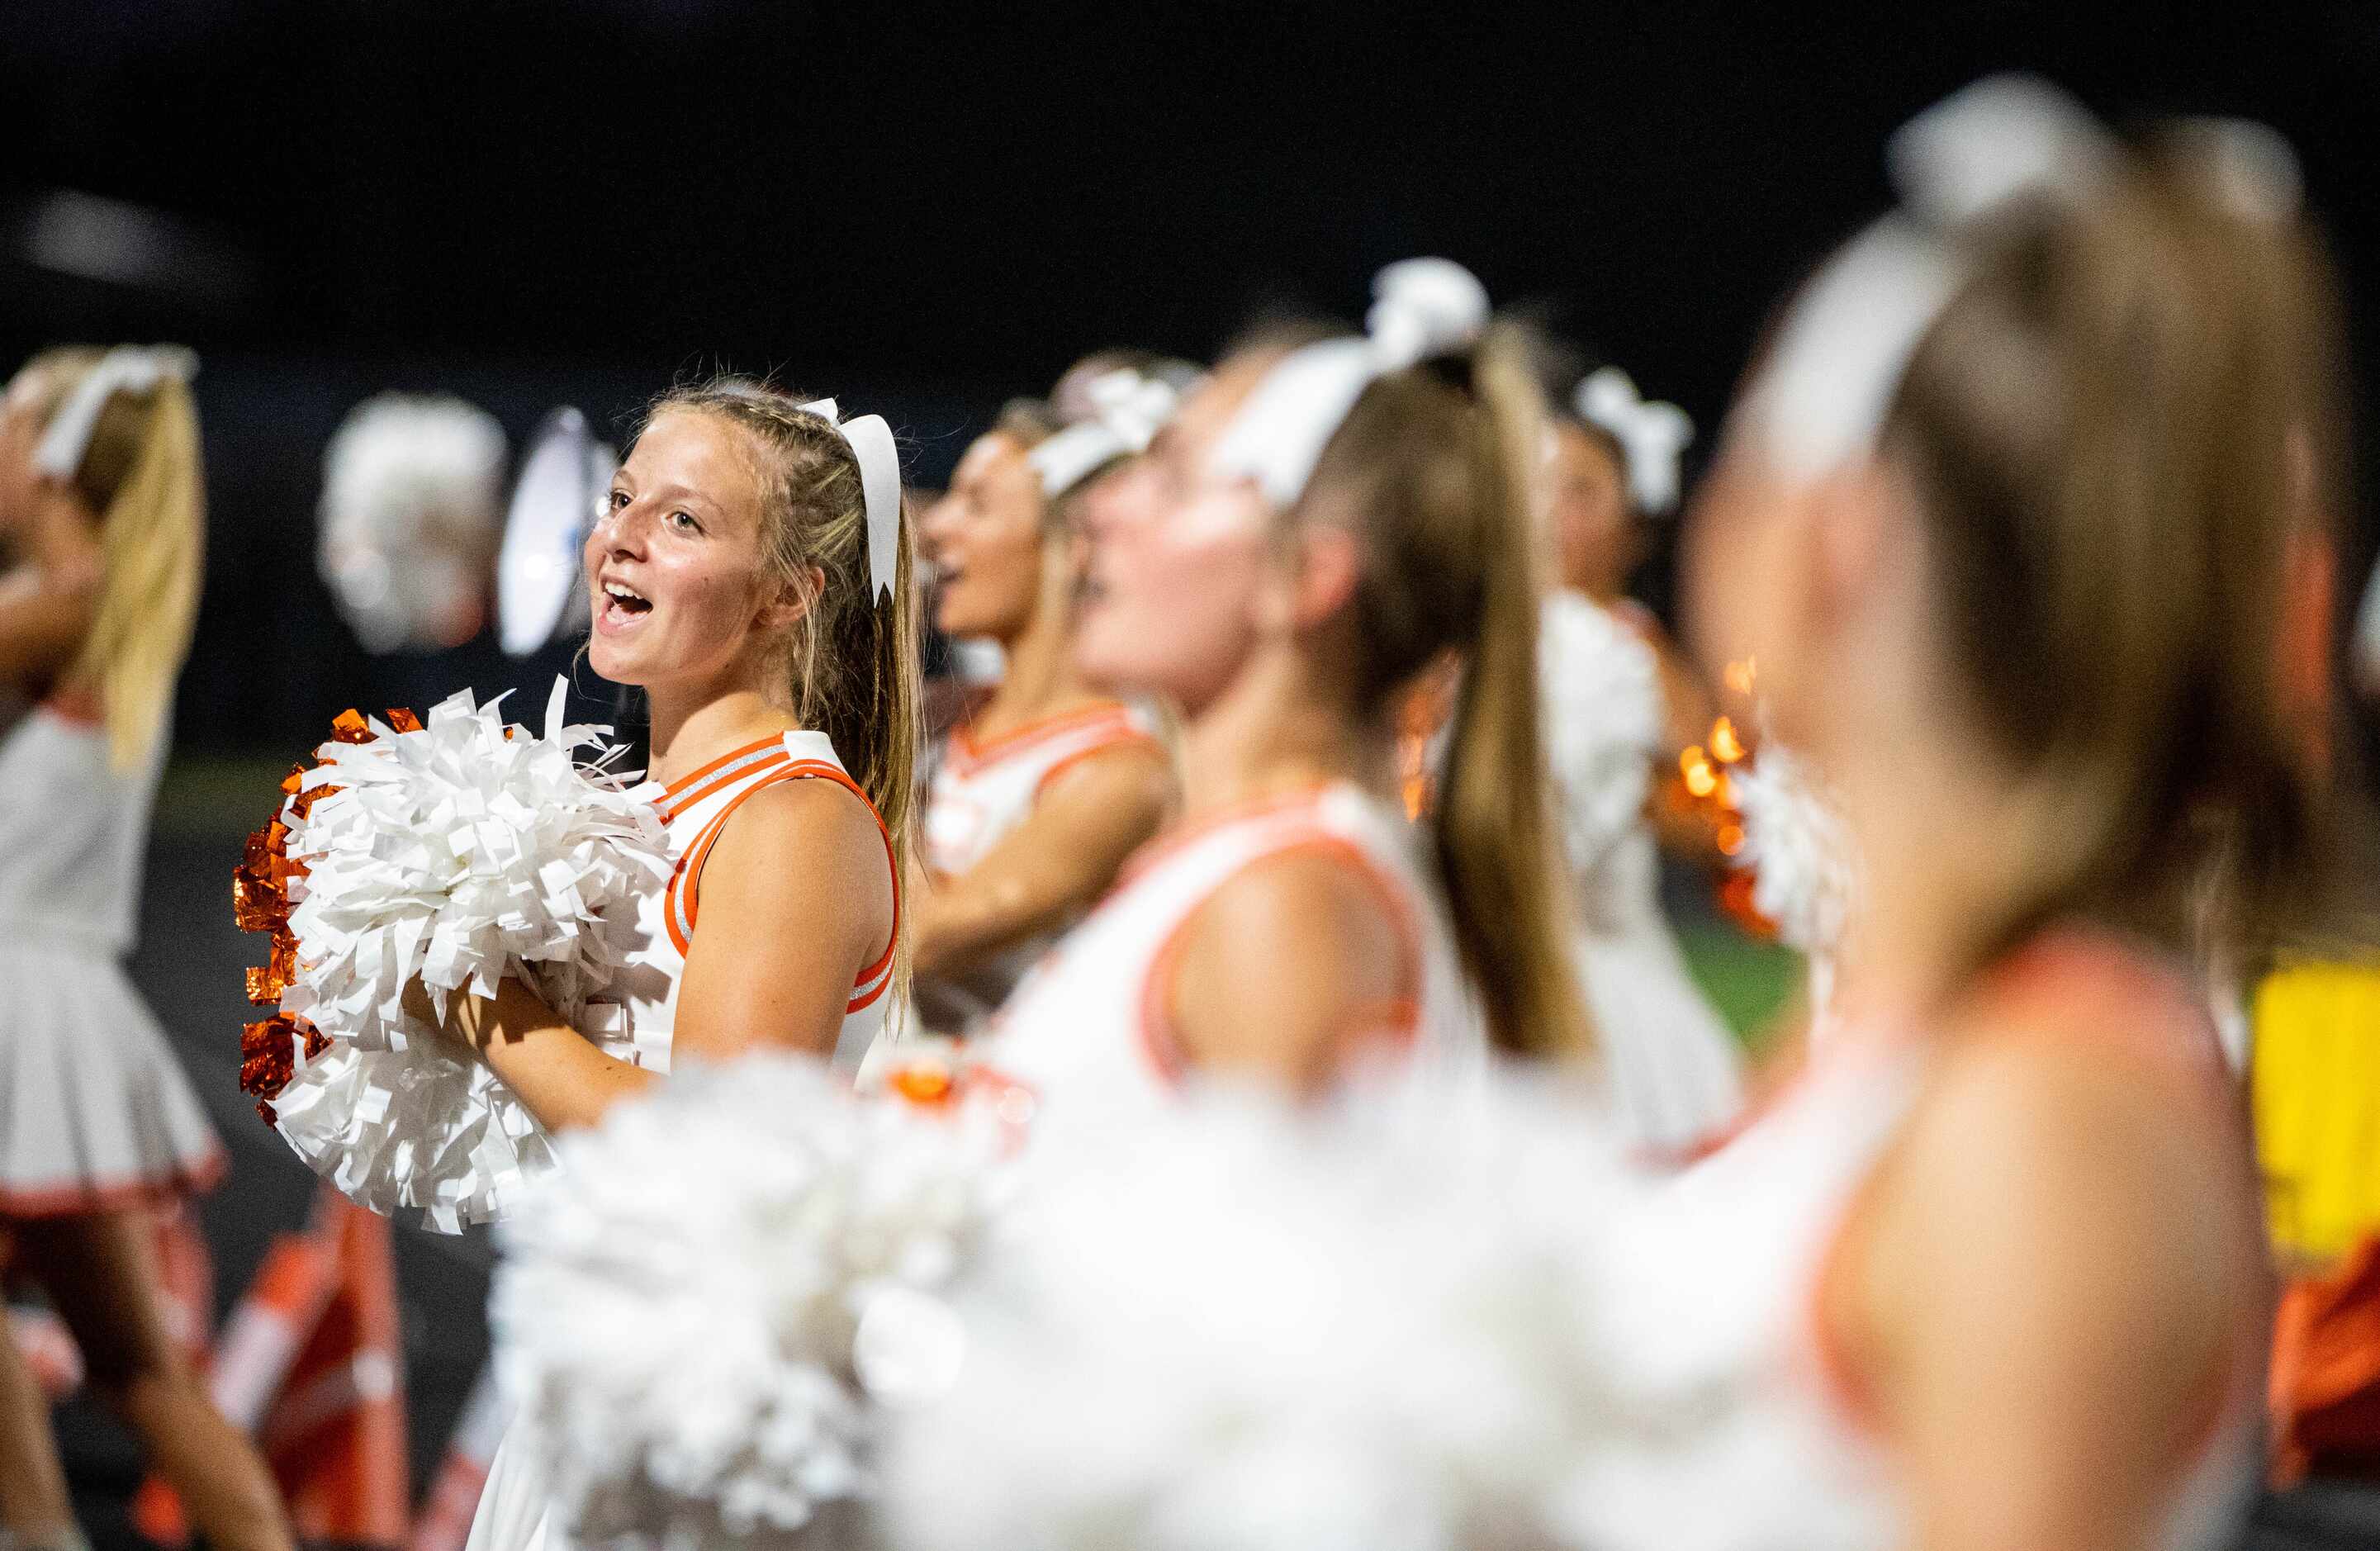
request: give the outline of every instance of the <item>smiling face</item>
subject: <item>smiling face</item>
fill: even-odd
[[[1038,478],[1021,442],[997,430],[977,440],[955,469],[948,494],[928,510],[919,529],[925,551],[937,572],[936,624],[947,635],[1010,642],[1022,636],[1037,615],[1047,556],[1044,504]]]
[[[1088,680],[1111,690],[1164,693],[1194,716],[1227,685],[1268,626],[1280,616],[1283,578],[1275,533],[1276,517],[1249,479],[1214,476],[1208,467],[1213,445],[1279,355],[1263,351],[1228,360],[1189,399],[1146,454],[1084,492],[1081,509],[1088,552],[1078,618],[1076,665]]]
[[[647,427],[612,483],[606,510],[589,536],[583,554],[593,620],[588,660],[597,673],[612,682],[642,686],[728,680],[747,672],[757,677],[777,638],[799,613],[769,564],[764,548],[757,448],[746,432],[715,414],[665,409]]]

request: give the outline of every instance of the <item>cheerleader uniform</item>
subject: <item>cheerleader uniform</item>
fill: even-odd
[[[1474,1090],[1488,1061],[1485,1028],[1462,971],[1444,911],[1417,854],[1415,833],[1397,809],[1349,784],[1337,784],[1212,814],[1151,843],[1129,865],[1110,896],[1035,969],[990,1026],[982,1064],[1004,1083],[1019,1084],[1046,1103],[1051,1094],[1103,1122],[1169,1105],[1188,1072],[1188,1060],[1172,1025],[1169,999],[1187,923],[1226,883],[1260,863],[1298,854],[1325,854],[1348,866],[1375,891],[1400,929],[1402,991],[1382,1012],[1378,1033],[1402,1048],[1401,1072],[1420,1092],[1459,1094]]]
[[[1112,701],[1043,719],[981,744],[964,724],[951,733],[929,788],[922,827],[927,868],[937,878],[955,878],[972,869],[1026,818],[1051,782],[1084,760],[1122,747],[1161,747],[1155,717],[1144,708]],[[921,1017],[935,1033],[971,1036],[1007,1000],[1026,975],[1064,933],[1062,927],[1016,941],[961,969],[938,974],[916,990]]]
[[[624,962],[603,1000],[590,1001],[577,1027],[640,1068],[665,1072],[670,1069],[675,1002],[692,935],[698,927],[701,869],[729,817],[757,793],[794,780],[829,780],[868,801],[837,757],[826,733],[792,730],[730,753],[668,784],[659,801],[674,867],[666,887],[640,897],[635,918],[613,928],[613,940]],[[572,1542],[548,1516],[550,1492],[537,1441],[516,1422],[498,1448],[474,1519],[467,1551],[567,1551]],[[855,1071],[885,1024],[899,931],[899,875],[894,870],[895,920],[891,942],[856,981],[835,1047],[834,1063]],[[889,832],[877,816],[890,867],[894,855]]]
[[[130,985],[119,963],[133,942],[145,839],[167,740],[161,732],[140,767],[125,772],[112,768],[108,734],[94,708],[54,698],[0,726],[0,1216],[18,1218],[74,1215],[155,1203],[212,1185],[225,1169],[225,1152],[152,1015]]]
[[[1584,1542],[1624,1551],[1679,1545],[1828,1546],[1829,1551],[1887,1551],[1911,1543],[1912,1526],[1890,1452],[1852,1370],[1829,1345],[1818,1302],[1847,1222],[1885,1152],[1902,1132],[1928,1075],[1925,1043],[1846,1030],[1778,1101],[1721,1149],[1662,1184],[1647,1209],[1648,1252],[1635,1256],[1646,1319],[1661,1323],[1671,1374],[1691,1373],[1711,1399],[1677,1449],[1613,1457],[1578,1498]],[[2240,1158],[2235,1188],[2206,1206],[2227,1217],[2245,1255],[2263,1255],[2258,1196],[2239,1108],[2202,1000],[2180,971],[2128,941],[2088,928],[2048,933],[2004,963],[1985,989],[2018,1028],[2030,1007],[2106,1042],[2106,1054],[2204,1126],[2209,1145]],[[2160,1551],[2206,1551],[2228,1544],[2260,1471],[2265,1308],[2242,1309],[2226,1370],[2185,1440],[2189,1461],[2165,1506]]]
[[[1641,812],[1664,725],[1658,661],[1651,647],[1628,624],[1626,610],[1606,610],[1574,594],[1550,599],[1547,607],[1571,610],[1572,629],[1590,633],[1611,701],[1601,713],[1612,735],[1624,735],[1641,745],[1645,782],[1619,788],[1633,799],[1618,840],[1574,879],[1582,915],[1574,953],[1585,1001],[1596,1024],[1615,1121],[1638,1145],[1663,1157],[1681,1153],[1718,1133],[1736,1117],[1742,1101],[1740,1052],[1730,1033],[1694,981],[1659,900],[1660,866],[1657,842]],[[1598,815],[1587,821],[1599,830],[1608,819]]]

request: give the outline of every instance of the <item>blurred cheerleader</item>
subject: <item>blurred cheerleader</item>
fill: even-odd
[[[1766,1442],[1806,1480],[1804,1530],[1769,1524],[1771,1543],[2074,1551],[2218,1545],[2256,1464],[2266,1286],[2256,1193],[2238,1106],[2184,951],[2264,935],[2319,862],[2322,794],[2282,679],[2285,574],[2307,504],[2290,496],[2289,443],[2330,432],[2319,269],[2294,210],[2294,169],[2269,131],[2185,126],[2136,153],[2038,82],[1987,81],[1912,123],[1892,145],[1904,208],[1845,247],[1795,300],[1740,406],[1692,540],[1691,603],[1706,660],[1757,656],[1777,732],[1828,778],[1865,868],[1865,902],[1843,950],[1840,1032],[1777,1107],[1681,1186],[1712,1231],[1699,1319],[1742,1339],[1781,1408]],[[1723,1493],[1737,1459],[1710,1460],[1709,1491]]]
[[[979,709],[949,735],[932,778],[922,830],[930,888],[917,901],[914,948],[920,1021],[934,1032],[965,1036],[1003,1002],[1036,959],[1110,887],[1125,858],[1158,829],[1175,798],[1172,763],[1150,712],[1087,687],[1074,660],[1074,620],[1083,550],[1074,515],[1083,491],[1123,458],[1140,451],[1172,407],[1176,386],[1148,361],[1149,371],[1122,366],[1087,384],[1087,417],[1062,429],[1040,406],[1015,402],[961,460],[949,494],[933,505],[919,528],[937,574],[937,624],[951,636],[997,644],[1006,671]]]
[[[196,617],[204,541],[200,443],[187,382],[194,362],[177,348],[54,351],[34,358],[12,382],[0,418],[0,534],[16,563],[0,584],[0,777],[6,836],[0,843],[0,1214],[14,1249],[10,1271],[41,1283],[75,1334],[94,1388],[140,1437],[212,1544],[285,1547],[290,1541],[273,1484],[252,1446],[215,1411],[164,1320],[148,1207],[212,1185],[225,1168],[220,1144],[118,962],[131,941],[150,810],[167,746],[171,697]],[[0,1345],[0,1513],[19,1546],[80,1545],[42,1399],[7,1341]]]
[[[1700,740],[1708,725],[1712,701],[1648,611],[1621,593],[1648,520],[1674,509],[1680,491],[1680,456],[1693,426],[1674,405],[1644,402],[1627,374],[1608,366],[1554,395],[1548,510],[1560,587],[1547,601],[1548,740],[1564,807],[1581,917],[1577,952],[1585,993],[1600,1037],[1616,1117],[1640,1145],[1670,1154],[1710,1136],[1734,1116],[1742,1099],[1739,1052],[1730,1033],[1695,986],[1660,904],[1660,860],[1645,798],[1682,745]],[[1597,769],[1617,758],[1632,767],[1601,779],[1576,769],[1582,753]]]
[[[1427,1082],[1453,1082],[1483,1060],[1480,1010],[1497,1045],[1521,1052],[1569,1052],[1587,1042],[1564,957],[1536,737],[1536,594],[1527,498],[1541,422],[1519,350],[1499,332],[1475,344],[1488,307],[1476,281],[1454,264],[1428,259],[1384,271],[1368,337],[1245,347],[1227,358],[1141,459],[1091,492],[1085,513],[1090,546],[1076,656],[1086,677],[1109,687],[1167,695],[1185,716],[1185,814],[1129,866],[1116,891],[1018,989],[987,1059],[1005,1073],[1103,1113],[1161,1101],[1191,1072],[1228,1072],[1310,1091],[1364,1055],[1393,1051]],[[1398,693],[1449,651],[1468,655],[1432,833],[1415,832],[1399,806],[1391,706]]]
[[[593,624],[588,661],[601,677],[645,690],[674,875],[645,901],[625,951],[621,999],[589,1012],[634,1035],[636,1060],[614,1060],[552,1014],[522,981],[507,978],[495,999],[450,998],[447,1030],[479,1052],[541,1121],[556,1130],[588,1125],[684,1057],[717,1060],[765,1047],[857,1062],[900,993],[900,880],[906,856],[917,721],[913,593],[894,442],[880,418],[840,421],[831,401],[805,405],[736,379],[666,394],[655,405],[617,477],[584,553]],[[474,1548],[556,1547],[536,1442],[515,1434],[499,1456],[469,1541]]]

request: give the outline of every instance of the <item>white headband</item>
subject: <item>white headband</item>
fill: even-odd
[[[54,479],[70,480],[79,472],[99,418],[110,399],[118,392],[148,393],[167,376],[187,383],[197,374],[198,359],[190,350],[175,345],[140,346],[122,345],[112,348],[91,368],[51,418],[33,457],[36,473]]]
[[[798,409],[823,418],[839,432],[855,455],[862,479],[871,601],[889,595],[896,579],[902,490],[897,443],[881,416],[870,415],[842,421],[835,401],[830,398],[800,404]]]
[[[2021,195],[2087,193],[2105,175],[2114,154],[2114,140],[2088,112],[2059,90],[2034,77],[2000,76],[1978,81],[1903,125],[1888,145],[1888,161],[1905,208],[1878,221],[1839,250],[1797,300],[1779,330],[1771,359],[1746,397],[1745,408],[1777,469],[1798,481],[1815,480],[1871,451],[1914,348],[1968,277],[1968,257],[1958,248],[1959,228]]]
[[[1484,287],[1465,268],[1445,259],[1419,258],[1390,265],[1377,274],[1365,337],[1330,340],[1296,350],[1274,366],[1245,401],[1209,454],[1209,470],[1219,476],[1252,478],[1273,506],[1285,511],[1296,503],[1325,448],[1370,383],[1428,357],[1468,346],[1484,330],[1491,309]]]
[[[1046,498],[1054,500],[1115,457],[1145,452],[1158,431],[1172,418],[1181,394],[1175,384],[1126,369],[1105,373],[1084,386],[1095,410],[1092,418],[1065,428],[1037,445],[1026,459],[1038,476]]]
[[[1605,367],[1580,382],[1572,403],[1581,418],[1609,433],[1620,443],[1632,500],[1640,512],[1656,515],[1670,511],[1677,502],[1681,485],[1680,458],[1694,434],[1692,419],[1673,403],[1644,401],[1629,374],[1616,367]]]

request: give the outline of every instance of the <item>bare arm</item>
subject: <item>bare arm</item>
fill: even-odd
[[[1407,948],[1375,884],[1344,859],[1319,851],[1288,853],[1250,868],[1218,891],[1186,923],[1169,993],[1160,991],[1186,1060],[1198,1068],[1249,1075],[1305,1093],[1326,1086],[1356,1048],[1395,1029],[1411,988]]]
[[[1158,830],[1171,806],[1174,783],[1163,752],[1152,745],[1134,743],[1100,752],[1062,771],[1041,794],[1028,817],[974,867],[961,875],[940,880],[917,902],[914,963],[921,973],[958,968],[1011,944],[1062,926],[1106,891],[1128,855]]]
[[[2155,1544],[2164,1509],[2224,1394],[2242,1300],[2254,1298],[2253,1271],[2211,1204],[2228,1199],[2220,1157],[2178,1110],[2171,1085],[2103,1059],[2105,1052],[2040,1038],[1959,1055],[1888,1171],[1828,1295],[1828,1315],[1870,1385],[1912,1494],[1916,1544],[1928,1551],[2144,1551]]]
[[[28,565],[0,579],[0,681],[30,699],[44,696],[79,653],[93,621],[101,579],[98,571],[60,576]]]
[[[673,1060],[725,1060],[762,1046],[831,1054],[858,974],[880,955],[892,927],[892,896],[882,839],[858,799],[830,782],[795,781],[759,792],[736,809],[710,851],[699,885],[699,915],[679,987]],[[552,1130],[592,1124],[616,1101],[658,1081],[656,1074],[607,1056],[562,1021],[522,981],[506,979],[493,1002],[464,996],[450,1001],[449,1029],[476,1048],[538,1119]]]

